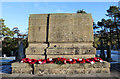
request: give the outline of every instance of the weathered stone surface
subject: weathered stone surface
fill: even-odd
[[[49,42],[72,42],[73,38],[72,39],[72,35],[74,24],[73,26],[74,22],[73,24],[73,18],[72,14],[50,14],[49,29],[49,39],[48,37]]]
[[[93,47],[93,44],[91,43],[86,43],[82,42],[84,43],[51,43],[49,44],[49,48],[88,48]]]
[[[12,73],[21,73],[32,74],[33,69],[32,68],[30,64],[26,63],[23,63],[16,62],[12,63]]]
[[[26,55],[26,58],[35,59],[45,59],[45,55]]]
[[[18,68],[22,68],[20,67],[25,68],[27,68],[25,67],[30,68],[31,66],[31,65],[27,63],[23,63],[16,62],[12,63],[12,67]]]
[[[83,69],[73,69],[75,70],[71,69],[61,69],[63,70],[59,69],[48,69],[50,70],[46,69],[44,70],[35,70],[35,74],[85,74],[85,70]]]
[[[47,49],[47,55],[75,55],[75,49],[73,48],[51,48]]]
[[[40,48],[35,48],[37,47],[30,48],[30,47],[26,49],[26,55],[38,55],[36,54],[40,55],[44,55],[44,50],[46,49]]]
[[[37,68],[50,69],[79,69],[81,68],[84,69],[82,68],[87,69],[91,68],[89,69],[94,68],[109,68],[110,67],[110,63],[103,61],[105,62],[99,63],[101,62],[97,62],[94,64],[86,63],[82,64],[78,63],[74,64],[65,64],[61,65],[57,64],[34,64],[34,67]]]
[[[33,66],[37,69],[41,68],[44,69],[76,69],[80,68],[83,69],[84,67],[84,65],[82,64],[66,64],[62,65],[56,64],[41,64],[43,65],[39,64],[36,64]]]
[[[92,24],[93,20],[92,19],[91,14],[74,14],[70,13],[66,14],[65,12],[65,14],[61,13],[62,14],[49,14],[49,17],[48,14],[34,14],[30,15],[29,20],[29,31],[28,38],[29,36],[28,41],[31,42],[46,42],[47,25],[48,19],[49,21],[49,31],[48,35],[49,33],[48,41],[51,42],[84,42],[82,41],[87,42],[92,42],[93,40],[93,29]]]
[[[87,54],[83,55],[47,55],[47,58],[55,58],[59,57],[70,58],[86,58],[84,59],[89,58],[94,58],[95,56],[95,54]]]
[[[52,55],[50,54],[57,55],[79,55],[82,54],[80,55],[89,54],[95,54],[96,53],[96,49],[92,47],[91,48],[87,48],[83,47],[85,48],[48,48],[47,51],[47,55]]]
[[[101,63],[100,62],[96,62],[96,64],[86,64],[88,63],[83,64],[86,69],[89,68],[109,68],[110,67],[110,63],[109,63],[105,61]]]
[[[99,63],[101,62],[97,62],[94,64],[87,63],[83,64],[75,63],[77,64],[65,64],[61,65],[57,64],[34,64],[34,72],[33,69],[28,63],[19,63],[17,62],[12,64],[12,73],[21,73],[32,74],[33,71],[35,75],[36,74],[39,74],[37,75],[44,74],[110,74],[110,64],[104,61],[105,62]]]
[[[92,22],[93,22],[92,18],[90,14],[50,14],[49,29],[50,29],[49,32],[49,39],[48,37],[49,42],[74,42],[93,41],[93,31]]]
[[[91,15],[92,14],[85,14],[67,13],[57,13],[52,14],[34,14],[30,15],[29,20],[29,28],[28,39],[29,45],[27,49],[26,50],[26,55],[43,55],[46,51],[47,55],[70,55],[89,54],[95,54],[96,52],[95,48],[93,48],[93,43],[92,45],[93,39],[93,25],[92,27],[93,21]]]
[[[40,54],[44,54],[44,51],[47,46],[47,44],[41,43],[30,43],[28,48],[26,49],[26,53],[27,55]]]
[[[107,62],[103,62],[103,63],[98,62],[94,64],[87,63],[83,64],[66,64],[62,65],[54,64],[36,64],[34,65],[35,73],[36,74],[104,74],[102,73],[106,74],[110,74],[109,64]],[[104,66],[103,64],[107,65],[109,66]]]
[[[108,68],[87,68],[89,69],[85,69],[85,73],[88,74],[104,74],[102,73],[106,74],[110,74],[110,69]]]
[[[91,42],[89,41],[93,42],[93,20],[91,14],[73,14],[74,16],[74,22],[73,35],[74,40],[72,41],[77,42]]]
[[[74,43],[50,43],[49,46],[49,48],[73,48],[74,47]]]
[[[29,47],[33,48],[31,47],[42,48],[46,48],[47,46],[47,44],[43,43],[29,43]]]
[[[88,55],[84,54],[86,55],[47,55],[47,58],[55,58],[59,57],[70,58],[86,58],[84,59],[89,58],[94,58],[96,56],[93,54],[86,54]],[[33,54],[35,55],[26,55],[26,58],[35,59],[45,59],[45,55],[37,55]]]
[[[29,16],[29,28],[28,33],[29,31],[28,35],[29,39],[28,37],[28,42],[46,42],[46,34],[47,20],[48,14],[33,14]]]
[[[58,55],[62,54],[60,55],[71,55],[69,54],[73,55],[76,55],[83,54],[81,55],[86,54],[96,54],[96,50],[92,45],[91,43],[74,43],[76,44],[72,43],[50,43],[49,48],[48,46],[46,53],[47,51],[47,55],[53,54],[56,55],[57,54]]]
[[[22,73],[21,74],[23,73],[28,74],[32,74],[33,69],[32,68],[28,68],[27,67],[25,68],[24,68],[20,67],[22,68],[18,67],[20,68],[16,67],[17,68],[12,67],[12,73],[20,73],[18,74]]]
[[[83,55],[86,54],[96,54],[96,49],[92,47],[90,48],[75,48],[75,55],[79,55],[79,54]]]

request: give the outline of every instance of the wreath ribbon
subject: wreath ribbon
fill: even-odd
[[[93,64],[95,63],[95,60],[92,58],[88,58],[87,57],[86,62]]]
[[[97,57],[95,57],[94,60],[98,62],[103,62],[103,60],[101,58]]]
[[[75,60],[79,63],[85,63],[86,62],[85,59],[82,58],[82,59],[79,58]]]
[[[45,64],[46,62],[47,61],[43,59],[39,59],[38,62],[40,64]]]
[[[76,62],[76,60],[74,59],[67,59],[67,62],[71,64],[75,64]]]

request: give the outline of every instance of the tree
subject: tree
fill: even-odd
[[[119,30],[120,32],[119,28],[120,28],[118,21],[119,23],[120,18],[120,14],[119,7],[115,6],[110,6],[108,10],[107,11],[108,14],[105,14],[110,17],[114,23],[114,25],[116,29],[116,32],[115,30],[117,37],[118,45],[118,49],[120,49],[120,45],[119,34]]]
[[[94,36],[94,40],[93,45],[95,48],[99,48],[98,45],[99,47],[100,43],[98,36],[97,38],[97,32],[98,28],[99,28],[95,22],[93,22],[93,26]]]
[[[21,31],[17,28],[19,27],[15,27],[11,30],[15,31],[13,32],[16,33],[18,38],[19,38],[19,33],[20,35],[19,31]]]
[[[96,36],[96,32],[98,28],[99,28],[95,22],[93,22],[93,27],[94,33]]]
[[[18,37],[21,36],[23,37],[23,38],[19,40],[22,40],[25,48],[26,47],[28,46],[27,39],[27,38],[24,39],[24,36],[28,36],[25,34],[23,34],[23,35],[19,33],[19,31],[18,27],[14,27],[12,31],[7,27],[6,26],[4,23],[4,20],[2,19],[0,19],[0,23],[1,29],[0,29],[2,32],[1,33],[3,38],[4,36],[4,40],[2,42],[2,53],[8,55],[6,56],[11,56],[11,51],[13,51],[15,55],[17,48],[18,50],[18,43],[19,39],[15,39],[12,38],[14,35],[16,33]]]
[[[82,13],[87,14],[83,9],[81,10],[77,10],[77,13]]]
[[[0,20],[0,25],[2,29],[1,30],[1,35],[4,37],[10,37],[8,36],[12,37],[15,33],[12,31],[7,27],[6,26],[4,23],[5,20],[1,19]]]

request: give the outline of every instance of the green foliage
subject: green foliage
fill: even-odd
[[[0,20],[0,26],[2,27],[1,31],[2,33],[1,34],[3,37],[8,36],[6,37],[11,36],[11,37],[15,34],[14,31],[12,31],[7,27],[6,26],[4,23],[5,20],[1,19]]]
[[[77,13],[82,13],[87,14],[83,9],[82,10],[78,10]]]
[[[19,31],[18,27],[15,27],[11,30],[13,30],[16,35],[17,33],[17,37],[19,37],[20,32],[19,34],[20,29]]]
[[[100,45],[100,40],[99,42],[100,38],[96,37],[94,37],[93,47],[94,46],[96,48],[98,48],[98,45]]]
[[[5,37],[3,41],[2,42],[2,53],[8,55],[6,56],[10,56],[11,55],[11,51],[15,51],[17,48],[17,41],[16,41],[9,37]]]
[[[103,19],[100,20],[102,21],[98,21],[97,26],[94,22],[93,25],[94,31],[97,30],[97,34],[95,31],[94,34],[95,34],[94,37],[95,35],[94,42],[94,46],[97,47],[97,43],[98,39],[97,41],[98,37],[100,39],[98,40],[103,40],[104,44],[105,47],[105,45],[109,45],[113,46],[113,45],[117,46],[118,43],[119,47],[120,50],[120,39],[119,41],[120,35],[120,31],[119,33],[120,29],[119,25],[117,25],[120,21],[119,17],[120,19],[120,14],[119,10],[117,6],[110,6],[108,10],[107,9],[107,14],[105,15],[109,16],[109,20],[108,18],[107,20],[103,18]]]
[[[16,40],[10,37],[5,37],[3,41],[2,42],[2,53],[8,55],[6,56],[10,56],[11,55],[11,51],[15,52],[14,53],[14,56],[16,52],[17,54],[16,50],[18,49],[18,41],[20,40]],[[27,40],[28,39],[22,39],[23,43],[25,48],[27,48],[28,45]]]
[[[110,6],[108,10],[107,11],[108,14],[105,14],[110,17],[115,17],[115,14],[119,12],[119,8],[116,6]]]
[[[28,38],[24,39],[24,36],[28,36],[25,34],[23,34],[23,38],[19,39],[19,37],[17,38],[15,40],[14,35],[15,33],[19,36],[20,32],[19,34],[19,29],[16,27],[14,27],[12,31],[7,27],[5,26],[4,21],[6,20],[0,19],[0,26],[3,28],[1,29],[2,33],[1,31],[2,37],[4,37],[4,40],[2,42],[2,54],[7,54],[5,55],[10,56],[11,55],[11,51],[15,52],[14,53],[14,56],[16,52],[17,54],[16,50],[18,49],[18,41],[21,40],[22,40],[25,48],[28,46],[27,39]],[[22,36],[22,35],[21,34],[21,36]]]

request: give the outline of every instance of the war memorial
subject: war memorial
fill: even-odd
[[[60,57],[67,58],[81,58],[85,59],[90,58],[94,58],[96,53],[96,49],[93,46],[93,42],[94,38],[93,33],[93,20],[91,14],[85,14],[77,13],[79,14],[73,13],[53,13],[49,14],[31,14],[29,17],[29,24],[28,39],[29,45],[25,52],[26,56],[26,58],[35,59],[41,59],[56,58]],[[95,62],[94,64],[86,63],[65,64],[59,65],[61,64],[35,64],[31,66],[31,64],[27,63],[22,63],[18,62],[12,63],[12,73],[22,73],[33,74],[31,73],[38,74],[81,74],[110,74],[110,65],[108,62],[104,61],[102,63],[100,62]]]

